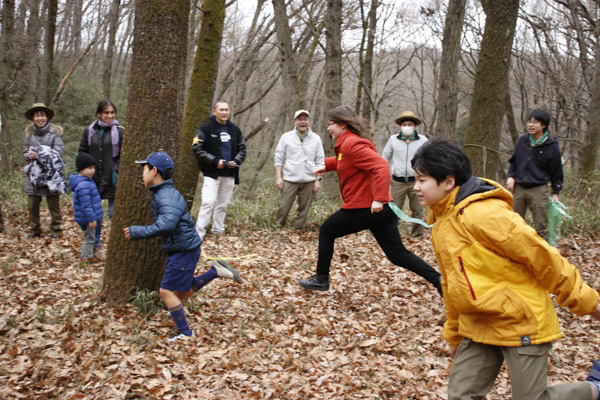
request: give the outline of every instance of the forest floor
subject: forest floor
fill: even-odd
[[[188,302],[187,319],[198,338],[171,345],[165,340],[175,327],[166,310],[146,318],[133,303],[121,308],[111,308],[99,300],[104,267],[82,264],[79,258],[82,235],[72,216],[65,217],[63,238],[53,241],[46,235],[28,242],[25,213],[5,216],[6,232],[0,235],[0,262],[3,277],[0,281],[0,399],[148,399],[231,399],[235,398],[294,399],[445,399],[451,361],[441,336],[444,319],[444,304],[434,288],[421,278],[390,263],[367,231],[338,240],[332,271],[331,291],[319,294],[299,287],[297,281],[311,274],[317,257],[318,232],[300,233],[288,230],[243,232],[214,239],[209,236],[202,247],[209,256],[235,257],[254,253],[258,256],[230,262],[245,278],[241,286],[229,280],[215,280]],[[589,317],[578,317],[557,306],[565,338],[557,341],[549,360],[549,383],[583,381],[593,360],[600,357],[600,324]],[[580,268],[583,278],[595,287],[600,287],[600,243],[573,237],[561,240],[560,251]],[[431,264],[436,265],[430,240],[404,240],[407,247]],[[503,369],[488,399],[511,398],[508,373]],[[202,258],[196,273],[204,272],[211,264]],[[48,227],[47,214],[43,210],[44,222]]]

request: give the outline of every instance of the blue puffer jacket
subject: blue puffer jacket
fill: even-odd
[[[80,225],[87,225],[93,221],[100,221],[103,217],[103,212],[100,194],[99,193],[95,182],[90,178],[78,175],[79,174],[71,174],[69,178],[71,190],[74,192],[74,217],[76,222]]]
[[[152,197],[152,210],[154,217],[154,224],[145,226],[131,226],[129,229],[131,239],[136,240],[161,236],[163,240],[162,248],[165,253],[170,254],[174,252],[187,251],[194,249],[201,245],[202,241],[195,228],[194,222],[186,209],[186,202],[179,192],[174,188],[172,180],[167,180],[162,183],[148,188],[153,192]]]

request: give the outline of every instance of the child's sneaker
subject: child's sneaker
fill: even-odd
[[[600,398],[600,360],[596,360],[591,368],[588,376],[586,380],[587,381],[594,386],[596,397],[595,396],[596,399]]]
[[[173,335],[168,337],[167,340],[170,342],[183,341],[187,340],[191,338],[195,338],[196,336],[194,332],[192,330],[192,335],[190,336],[188,336],[178,331],[177,333]]]
[[[223,260],[216,260],[212,262],[212,266],[217,272],[218,276],[222,278],[235,280],[236,282],[241,284],[243,281],[241,277],[238,272],[225,261]]]

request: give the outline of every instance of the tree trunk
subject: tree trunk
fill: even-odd
[[[364,77],[364,50],[367,36],[368,28],[368,21],[364,14],[364,0],[359,0],[359,4],[361,15],[362,29],[362,33],[361,40],[358,52],[359,73],[357,85],[357,92],[356,97],[355,112],[357,115],[361,115],[362,105],[362,96]]]
[[[159,1],[153,0],[136,0],[136,9],[130,84],[129,88],[126,117],[127,130],[124,139],[119,175],[119,185],[116,193],[114,215],[109,241],[103,288],[103,294],[109,304],[116,305],[128,300],[135,288],[157,290],[163,273],[165,256],[162,251],[160,238],[135,241],[127,240],[123,234],[124,228],[133,225],[147,225],[153,222],[150,191],[142,185],[142,169],[133,162],[161,149],[169,153],[175,162],[175,175],[181,167],[180,156],[183,101],[182,94],[187,46],[187,31],[190,2],[186,0]]]
[[[373,66],[373,58],[376,27],[377,18],[376,13],[379,2],[376,0],[372,0],[370,10],[368,16],[369,25],[366,50],[364,62],[364,70],[363,85],[365,98],[362,102],[363,107],[362,112],[362,116],[370,127],[371,110],[373,109],[373,94],[372,90],[373,72],[372,74]]]
[[[104,60],[103,77],[103,98],[109,100],[110,98],[111,72],[112,68],[116,34],[119,23],[119,14],[120,0],[113,0],[112,3],[109,18],[109,35],[106,55]]]
[[[14,77],[14,64],[13,60],[14,56],[13,50],[15,22],[14,18],[15,10],[15,0],[2,0],[2,30],[0,40],[0,171],[4,175],[10,171],[11,163],[10,157],[11,151],[11,145],[8,114],[8,99]]]
[[[507,120],[508,127],[511,138],[513,145],[516,145],[516,142],[520,134],[519,130],[515,122],[513,109],[510,92],[510,88],[509,90],[508,86],[504,98],[504,103],[505,113]]]
[[[27,21],[27,29],[26,33],[27,37],[27,57],[26,66],[28,69],[27,75],[28,75],[26,90],[26,102],[28,107],[39,99],[40,65],[41,58],[39,48],[42,29],[40,15],[40,8],[41,0],[33,0],[30,2],[29,17]]]
[[[600,113],[598,113],[600,106],[600,44],[596,45],[595,70],[592,88],[592,95],[588,110],[589,120],[588,126],[585,134],[584,143],[581,153],[581,160],[580,164],[581,174],[585,175],[596,170],[597,157],[600,144]]]
[[[509,63],[518,14],[519,6],[519,0],[483,0],[482,4],[486,15],[486,23],[479,56],[471,106],[471,110],[466,137],[465,149],[473,165],[473,171],[476,176],[488,177],[492,179],[496,179],[501,126],[504,113],[504,103],[508,80]]]
[[[342,0],[327,0],[326,45],[326,58],[324,70],[325,76],[325,99],[324,116],[322,130],[322,136],[325,155],[327,157],[335,155],[334,151],[335,143],[331,137],[327,130],[327,114],[328,110],[341,105],[342,99],[342,50],[341,43],[342,33],[341,29],[342,23]],[[339,199],[339,180],[336,173],[325,174],[323,187],[328,196],[331,200],[335,200]]]
[[[225,0],[204,0],[202,8],[201,25],[195,57],[190,87],[185,107],[181,144],[181,160],[179,172],[175,177],[179,190],[186,200],[189,211],[192,207],[198,181],[199,170],[197,161],[192,151],[192,144],[195,133],[202,123],[208,121],[211,115],[212,104],[218,71],[220,51],[225,15]]]
[[[73,11],[72,30],[73,28],[72,37],[72,49],[73,53],[77,55],[81,53],[81,35],[83,14],[82,5],[82,0],[73,0]]]
[[[58,0],[48,0],[48,16],[45,34],[44,53],[44,65],[43,69],[44,73],[41,80],[41,88],[40,95],[41,101],[47,105],[51,99],[51,84],[53,69],[56,23],[58,4]]]
[[[286,10],[286,4],[285,0],[273,0],[274,17],[280,54],[280,61],[282,76],[282,81],[285,93],[283,100],[285,112],[284,118],[288,118],[293,111],[301,108],[301,101],[299,95],[299,86],[297,68],[295,57],[292,46],[291,31]]]
[[[444,28],[442,43],[442,53],[440,63],[440,79],[437,109],[438,113],[437,124],[434,133],[437,136],[447,136],[451,138],[455,138],[456,122],[456,118],[458,107],[458,101],[457,97],[458,93],[457,86],[458,64],[460,57],[462,32],[466,5],[466,0],[450,0],[447,11]]]

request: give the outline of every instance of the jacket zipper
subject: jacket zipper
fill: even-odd
[[[472,286],[469,280],[465,269],[464,268],[463,264],[462,257],[459,257],[460,268],[465,278],[471,292],[473,299],[473,300],[477,300]]]

